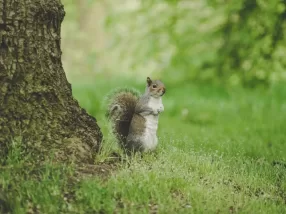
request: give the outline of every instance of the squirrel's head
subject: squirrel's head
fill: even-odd
[[[150,94],[152,96],[157,98],[164,95],[166,91],[165,85],[159,80],[151,80],[150,77],[147,77],[147,84],[146,89]]]

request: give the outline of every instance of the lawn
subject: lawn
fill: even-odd
[[[29,157],[21,157],[21,139],[15,139],[10,149],[8,164],[0,169],[0,211],[15,213],[286,213],[286,86],[279,85],[265,89],[257,89],[229,88],[191,83],[172,84],[172,80],[166,81],[167,92],[163,99],[165,110],[160,117],[158,134],[159,144],[156,152],[146,154],[142,156],[126,157],[119,148],[109,130],[109,125],[104,116],[104,98],[114,87],[129,86],[144,91],[145,81],[132,81],[127,78],[108,78],[100,77],[86,81],[73,81],[73,94],[82,106],[97,119],[104,135],[101,152],[95,159],[95,165],[84,166],[46,164],[43,166],[27,165]]]

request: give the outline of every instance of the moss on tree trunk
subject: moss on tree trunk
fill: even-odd
[[[84,162],[88,162],[92,161],[92,157],[98,150],[102,137],[101,131],[96,122],[96,119],[88,115],[84,109],[80,108],[77,101],[72,96],[71,86],[67,80],[62,66],[61,57],[61,36],[60,38],[61,24],[65,14],[63,6],[59,0],[35,0],[31,1],[23,0],[0,0],[0,143],[1,155],[7,155],[8,148],[13,139],[21,137],[21,146],[25,154],[31,154],[35,160],[42,160],[53,154],[56,159],[62,161],[70,160]]]

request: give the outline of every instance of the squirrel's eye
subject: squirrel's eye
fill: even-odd
[[[153,84],[155,85],[152,85],[153,88],[157,88],[157,85]]]

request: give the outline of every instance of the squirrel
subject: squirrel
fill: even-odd
[[[137,90],[131,89],[119,89],[113,92],[108,98],[107,116],[112,125],[112,130],[120,144],[121,147],[127,152],[146,152],[155,150],[158,142],[157,133],[159,114],[165,110],[162,101],[162,97],[166,92],[165,84],[159,80],[151,80],[148,76],[145,92],[141,97]]]

